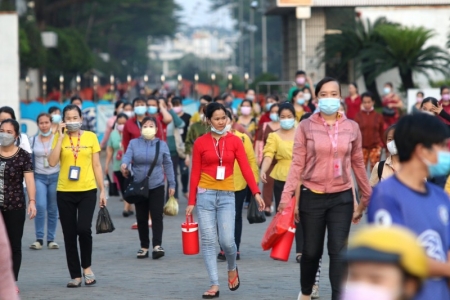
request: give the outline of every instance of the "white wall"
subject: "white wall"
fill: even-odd
[[[19,101],[19,57],[18,34],[18,17],[16,13],[2,12],[0,14],[0,42],[1,40],[0,54],[0,106],[8,105],[12,107],[16,113],[16,117],[20,118]]]

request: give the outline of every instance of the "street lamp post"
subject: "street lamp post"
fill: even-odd
[[[214,88],[216,77],[215,73],[211,73],[211,95],[213,98],[215,94],[214,92]]]
[[[230,93],[233,87],[232,82],[233,76],[231,72],[228,72],[228,89]]]
[[[182,95],[181,94],[182,84],[182,75],[180,74],[178,74],[177,79],[178,83],[177,88],[178,92],[178,96]]]
[[[28,103],[30,99],[29,95],[30,97],[30,90],[31,84],[30,77],[27,75],[25,78],[26,94],[26,99]]]
[[[244,79],[245,87],[246,91],[249,87],[249,83],[248,85],[249,81],[249,74],[247,72],[244,74]]]
[[[127,92],[129,100],[131,100],[130,89],[131,91],[131,83],[132,79],[131,75],[127,75]]]
[[[110,78],[110,90],[112,94],[114,91],[115,78],[114,75],[111,75]]]
[[[251,3],[250,18],[250,67],[250,74],[251,78],[254,78],[255,74],[255,32],[256,30],[254,22],[254,17],[255,11],[258,6],[258,2],[256,1],[252,1]]]
[[[61,74],[59,78],[60,88],[60,98],[59,100],[61,104],[63,102],[64,84],[64,76]]]
[[[97,99],[97,91],[98,79],[97,75],[93,75],[93,97],[94,103]]]
[[[47,79],[46,75],[43,75],[42,80],[42,94],[44,104],[46,102],[47,90]]]
[[[160,78],[161,84],[162,85],[164,85],[166,79],[164,74],[162,74]]]
[[[198,87],[199,75],[196,73],[194,76],[194,92],[195,98],[198,98]]]
[[[81,79],[79,75],[77,75],[76,78],[76,87],[77,93],[79,93],[81,88],[80,84],[81,80]]]

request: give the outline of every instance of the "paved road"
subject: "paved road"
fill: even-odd
[[[122,204],[117,197],[111,197],[108,205],[116,230],[112,233],[98,235],[94,234],[93,269],[97,277],[97,286],[74,289],[66,289],[66,284],[70,278],[66,265],[63,238],[59,224],[56,241],[62,247],[58,250],[31,250],[27,247],[35,241],[33,221],[27,220],[23,240],[23,258],[19,281],[22,299],[161,299],[201,299],[201,295],[208,287],[209,280],[201,255],[191,256],[184,256],[182,252],[180,224],[185,220],[183,214],[173,217],[165,217],[164,224],[163,246],[166,251],[166,256],[159,260],[146,259],[138,260],[135,255],[140,246],[137,231],[129,229],[135,217],[122,218]],[[299,291],[299,265],[295,261],[295,250],[293,246],[289,262],[273,261],[269,256],[269,252],[263,252],[260,246],[262,235],[268,223],[250,225],[244,215],[244,225],[239,266],[241,278],[241,288],[234,293],[227,289],[227,278],[226,263],[219,263],[220,281],[222,285],[220,299],[296,299]],[[328,278],[328,257],[325,252],[320,287],[321,299],[331,299],[331,293]],[[186,199],[180,199],[180,211],[185,210]]]

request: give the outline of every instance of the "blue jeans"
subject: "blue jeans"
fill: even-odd
[[[54,241],[55,237],[56,228],[58,220],[58,210],[56,196],[56,189],[59,172],[49,175],[35,174],[36,196],[36,205],[37,213],[35,219],[35,225],[36,239],[44,240],[45,217],[47,212],[47,241]]]
[[[200,233],[201,237],[202,253],[204,260],[210,279],[210,285],[219,285],[216,255],[216,250],[217,232],[219,236],[219,243],[225,254],[228,265],[228,271],[232,271],[236,269],[236,255],[237,251],[234,237],[235,225],[235,195],[233,191],[229,191],[207,190],[198,188],[197,201],[197,209]]]

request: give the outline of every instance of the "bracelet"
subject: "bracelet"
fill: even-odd
[[[36,200],[34,199],[29,199],[29,202],[36,202]]]

